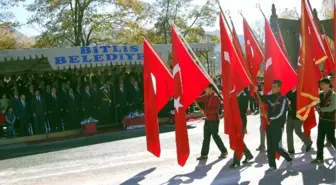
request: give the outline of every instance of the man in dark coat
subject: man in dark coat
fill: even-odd
[[[83,118],[85,119],[89,119],[87,118],[94,116],[94,98],[90,89],[90,86],[88,85],[86,85],[85,88],[84,92],[83,92],[81,97],[82,97],[81,101],[82,101]]]
[[[138,85],[138,82],[134,80],[132,84],[133,84],[131,89],[131,93],[128,95],[131,99],[131,103],[132,111],[142,111],[143,109],[143,92]]]
[[[129,106],[129,101],[126,90],[125,90],[123,81],[121,80],[119,84],[119,89],[116,90],[116,99],[117,109],[118,123],[121,123],[123,118],[127,115]]]
[[[22,137],[23,136],[28,134],[28,129],[30,125],[29,123],[30,113],[29,105],[24,94],[23,93],[20,97],[20,98],[18,101],[19,105],[18,106],[17,112],[15,113],[17,118],[19,121],[19,127],[20,125],[19,133]]]
[[[68,91],[69,94],[67,96],[67,118],[68,118],[66,123],[67,123],[65,127],[67,128],[65,129],[74,129],[79,128],[80,124],[80,116],[79,118],[80,112],[80,102],[78,98],[78,95],[75,93],[74,92],[72,88],[71,87]]]
[[[47,102],[48,113],[48,117],[50,124],[50,126],[52,131],[59,131],[63,129],[62,122],[61,121],[62,116],[61,114],[63,110],[62,106],[61,108],[62,101],[60,97],[58,95],[55,87],[53,87],[51,91],[51,95],[48,97]]]
[[[111,93],[107,83],[105,83],[100,92],[100,108],[102,124],[106,125],[111,123],[112,119],[111,111],[112,99]]]
[[[45,119],[47,111],[46,103],[44,97],[40,96],[40,91],[38,90],[35,91],[35,95],[36,96],[32,97],[31,104],[31,112],[33,116],[34,120],[33,126],[34,134],[39,134],[44,132],[45,126]]]

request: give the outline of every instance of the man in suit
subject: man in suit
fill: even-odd
[[[12,96],[10,103],[13,109],[14,114],[15,114],[17,117],[18,113],[20,106],[20,100],[19,93],[16,89],[13,94],[13,98]],[[18,118],[17,118],[14,125],[15,129],[15,131],[19,131],[20,129],[20,124],[19,124],[20,122]]]
[[[117,98],[116,96],[117,107],[118,123],[121,123],[123,118],[127,115],[128,111],[129,104],[128,97],[126,91],[124,87],[124,83],[121,79],[119,85],[119,89],[117,89],[116,94]]]
[[[86,84],[84,92],[82,94],[82,105],[83,115],[84,119],[88,119],[88,118],[93,116],[94,110],[94,98],[91,91],[90,90],[90,86]]]
[[[138,82],[134,80],[132,84],[131,93],[132,94],[129,94],[130,99],[131,97],[131,103],[132,111],[142,111],[143,109],[143,96],[142,89],[139,88],[138,83]]]
[[[112,119],[111,120],[112,115],[111,114],[111,110],[110,108],[112,104],[112,100],[111,93],[109,87],[107,83],[104,83],[104,85],[101,90],[100,95],[101,100],[100,103],[100,109],[102,121],[102,124],[106,124],[105,125],[109,124]]]
[[[28,134],[29,123],[30,113],[28,102],[27,103],[26,98],[24,94],[23,93],[20,97],[20,99],[18,101],[19,105],[18,108],[17,113],[15,113],[18,120],[19,120],[19,124],[20,128],[19,131],[19,135],[23,136]]]
[[[79,118],[80,107],[80,103],[78,97],[74,92],[72,88],[69,88],[68,92],[70,93],[67,96],[67,110],[68,116],[66,127],[66,129],[74,129],[79,127],[80,117]]]
[[[63,110],[61,106],[61,102],[62,100],[57,96],[57,92],[55,87],[53,87],[51,91],[51,95],[48,98],[47,103],[48,113],[48,117],[50,124],[51,129],[57,131],[58,131],[62,130],[61,113]]]
[[[42,129],[45,129],[45,118],[47,111],[45,99],[40,95],[40,91],[38,90],[35,91],[35,95],[36,96],[32,97],[31,104],[31,111],[33,116],[34,122],[33,126],[34,134],[38,134],[43,133],[44,130]]]

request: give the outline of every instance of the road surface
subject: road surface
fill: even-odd
[[[320,166],[309,164],[316,155],[316,128],[312,133],[314,148],[310,153],[302,153],[301,148],[304,149],[300,140],[295,136],[296,153],[292,170],[285,170],[286,162],[282,158],[277,162],[279,170],[266,176],[264,172],[268,167],[265,153],[259,153],[255,151],[259,143],[259,116],[248,116],[248,134],[245,139],[247,145],[253,153],[255,160],[251,164],[235,169],[229,169],[232,159],[233,152],[230,150],[228,159],[217,160],[219,152],[214,142],[211,142],[209,160],[201,162],[195,160],[199,155],[201,146],[203,121],[192,123],[196,127],[188,130],[189,134],[191,153],[188,161],[184,168],[177,165],[174,132],[168,132],[161,134],[162,153],[161,158],[156,158],[146,151],[145,136],[78,147],[67,149],[63,149],[49,152],[39,153],[38,148],[33,151],[28,147],[20,153],[19,157],[15,157],[15,152],[12,153],[13,157],[0,161],[0,184],[7,185],[100,185],[135,185],[139,184],[146,185],[177,185],[181,184],[212,185],[252,185],[256,184],[267,185],[302,185],[335,184],[335,151],[331,148],[325,148],[325,164]],[[223,135],[223,124],[220,124],[221,136],[225,144],[229,148],[228,137]],[[286,148],[286,133],[283,137],[283,143]],[[81,142],[89,142],[89,140],[82,140]]]

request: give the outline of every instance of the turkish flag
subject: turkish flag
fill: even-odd
[[[271,92],[271,85],[274,80],[279,80],[282,82],[281,93],[283,95],[285,95],[297,85],[297,75],[290,63],[287,57],[282,50],[277,41],[267,20],[265,18],[265,57],[266,61],[265,68],[265,73],[268,73],[265,77],[265,82],[264,86],[265,88],[265,93],[268,94]]]
[[[236,157],[240,159],[243,156],[244,146],[242,128],[243,124],[239,113],[240,111],[236,94],[240,92],[249,85],[252,84],[247,74],[242,61],[233,43],[230,39],[229,34],[226,27],[224,22],[224,18],[222,14],[220,14],[220,23],[221,45],[221,52],[222,74],[222,88],[224,108],[224,117],[225,133],[229,135],[230,143],[230,148],[236,152]]]
[[[288,59],[282,50],[277,41],[273,33],[269,23],[267,19],[265,19],[265,58],[266,60],[264,76],[265,80],[264,81],[264,94],[271,94],[272,84],[274,80],[279,80],[282,82],[281,93],[283,95],[285,95],[297,85],[297,77],[296,73],[290,64]],[[263,122],[263,129],[266,130],[266,126],[267,122],[264,117]],[[266,113],[269,107],[267,107],[264,104],[265,111]],[[280,157],[278,153],[276,153],[276,158],[279,159]]]
[[[175,29],[172,25],[172,55],[173,67],[174,89],[174,97],[175,119],[175,128],[177,151],[178,165],[184,166],[189,156],[190,151],[189,146],[189,142],[187,130],[186,117],[186,110],[200,95],[204,90],[210,83],[210,80],[194,61],[190,54],[189,54],[182,41]]]
[[[144,103],[145,121],[145,125],[147,146],[147,150],[157,157],[160,157],[161,150],[159,136],[159,130],[158,119],[157,115],[162,108],[166,105],[173,95],[173,78],[170,72],[158,55],[147,40],[145,40],[143,45],[144,49],[144,88]]]
[[[262,51],[248,23],[244,17],[243,20],[243,26],[245,42],[246,59],[247,63],[251,76],[252,84],[257,85],[258,83],[258,73],[260,69],[260,66],[264,60],[264,56]],[[254,96],[254,90],[253,92],[254,87],[250,87],[250,92],[251,96]]]
[[[297,117],[303,121],[304,121],[303,127],[304,129],[304,133],[308,136],[310,136],[311,129],[317,125],[316,123],[314,107],[318,102],[319,104],[318,82],[322,76],[318,64],[327,58],[326,56],[322,38],[319,31],[310,6],[309,1],[305,0],[301,0],[301,23],[300,30],[301,34],[300,39],[300,45],[299,70],[299,81],[297,91]]]
[[[321,78],[318,64],[327,58],[322,42],[321,36],[316,26],[313,14],[308,1],[306,0],[301,0],[301,24],[300,30],[301,34],[300,45],[300,50],[299,81],[297,97],[297,117],[302,121],[306,120],[312,108],[313,110],[315,105],[320,102],[319,97],[318,87],[318,82]],[[304,128],[309,129],[314,128],[317,122],[309,121],[304,123]],[[310,130],[305,130],[305,133],[310,133]]]
[[[311,129],[315,127],[317,124],[316,122],[315,109],[312,107],[309,111],[307,119],[303,121],[303,129],[306,136],[310,137],[311,133]],[[300,82],[302,74],[302,70],[301,59],[302,51],[301,49],[302,45],[301,36],[300,39],[300,44],[298,62],[298,73],[299,81],[297,89],[297,102],[300,97],[301,90],[300,85],[301,84]],[[318,68],[318,70],[315,70],[316,77],[322,74],[320,72]],[[297,105],[298,107],[298,102]]]
[[[327,36],[326,35],[322,35],[321,37],[322,39],[323,45],[326,51],[327,57],[329,57],[325,60],[324,67],[324,76],[328,76],[331,73],[333,73],[334,75],[336,67],[334,57],[332,53],[331,49],[329,45]]]

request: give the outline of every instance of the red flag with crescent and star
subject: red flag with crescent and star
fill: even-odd
[[[210,83],[210,80],[199,67],[195,62],[184,45],[181,39],[172,24],[172,54],[173,68],[174,90],[175,129],[177,152],[178,163],[180,166],[184,166],[190,154],[189,143],[186,120],[186,109],[191,105]]]
[[[143,43],[144,51],[144,88],[144,102],[145,124],[146,138],[147,146],[147,150],[157,157],[160,157],[161,151],[159,136],[159,128],[158,117],[157,115],[162,108],[166,105],[173,95],[173,78],[170,72],[164,63],[148,41],[144,39],[144,45]]]

